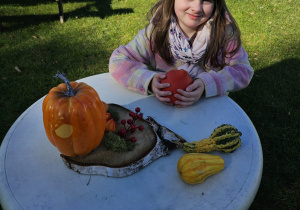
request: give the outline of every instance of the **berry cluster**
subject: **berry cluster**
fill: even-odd
[[[129,133],[134,133],[137,129],[141,131],[143,131],[144,127],[142,125],[138,126],[135,124],[136,120],[141,119],[143,119],[143,113],[139,112],[142,110],[138,107],[136,109],[135,107],[135,112],[131,111],[129,113],[129,117],[130,115],[131,119],[123,119],[122,118],[121,123],[124,127],[119,132],[120,137],[126,138],[126,134]],[[130,139],[126,139],[134,143],[137,141],[136,137],[131,137]]]

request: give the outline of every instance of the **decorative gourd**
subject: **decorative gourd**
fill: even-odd
[[[104,107],[105,111],[108,111],[108,104],[103,101],[102,102],[102,103]]]
[[[106,126],[105,131],[108,132],[115,132],[116,130],[116,123],[113,118],[112,118],[110,113],[108,111],[106,114]]]
[[[226,124],[223,124],[214,130],[210,137],[206,139],[201,140],[198,142],[196,141],[188,143],[188,142],[184,143],[182,149],[187,152],[191,153],[198,152],[196,153],[205,152],[211,152],[215,150],[221,151],[227,153],[235,151],[237,148],[241,146],[241,141],[240,136],[243,134],[237,130],[234,126]]]
[[[51,89],[45,98],[42,106],[44,127],[49,140],[63,155],[70,156],[83,155],[87,154],[97,147],[102,140],[106,125],[106,111],[96,91],[90,86],[84,83],[70,82],[68,80],[65,76],[65,74],[56,74],[56,76],[65,82]]]
[[[176,100],[180,100],[174,96],[177,92],[178,94],[177,89],[187,90],[186,89],[189,85],[193,83],[193,79],[192,78],[188,73],[187,71],[180,69],[182,70],[171,70],[166,73],[166,78],[162,79],[161,82],[162,83],[168,83],[172,86],[162,89],[164,91],[171,91],[173,95],[169,96],[165,96],[171,99],[171,103],[174,104]]]
[[[177,164],[177,171],[181,179],[185,182],[189,184],[196,184],[204,182],[206,178],[223,170],[225,165],[224,160],[219,156],[209,154],[195,153],[190,153],[182,156],[179,160]]]

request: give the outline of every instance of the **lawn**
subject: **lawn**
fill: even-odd
[[[18,1],[14,0],[0,0],[0,19],[4,28],[0,36],[0,88],[1,92],[0,103],[1,112],[0,117],[0,143],[11,126],[21,113],[37,100],[47,94],[50,88],[58,85],[58,80],[52,77],[58,70],[67,73],[70,80],[75,80],[92,75],[108,72],[108,61],[112,51],[120,45],[124,45],[134,38],[136,33],[146,25],[147,21],[145,14],[157,0],[80,0],[64,1],[65,23],[61,24],[59,20],[57,3],[55,1],[37,0]],[[300,203],[300,167],[300,157],[298,149],[300,148],[300,34],[299,26],[300,0],[227,0],[227,4],[237,21],[242,32],[243,45],[248,53],[251,64],[256,71],[249,87],[239,92],[231,93],[230,97],[234,100],[243,108],[254,124],[259,134],[263,150],[264,162],[263,174],[260,187],[255,199],[250,209],[300,209]]]

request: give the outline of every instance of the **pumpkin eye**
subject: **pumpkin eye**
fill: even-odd
[[[72,125],[64,124],[62,125],[58,128],[55,131],[56,135],[62,138],[67,138],[71,137],[71,136],[73,132],[73,127]]]

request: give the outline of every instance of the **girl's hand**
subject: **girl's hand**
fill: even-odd
[[[172,92],[170,91],[162,91],[161,89],[169,87],[171,85],[168,83],[161,83],[161,80],[165,78],[166,77],[165,73],[159,73],[155,75],[150,84],[151,86],[152,92],[155,94],[156,98],[162,102],[167,105],[173,105],[170,103],[170,99],[165,97],[166,96],[172,95]]]
[[[175,105],[178,107],[185,107],[189,106],[198,101],[203,94],[205,89],[205,86],[202,80],[200,79],[196,79],[191,85],[186,88],[186,91],[179,89],[176,91],[180,94],[175,94],[174,96],[180,100],[175,101]]]

